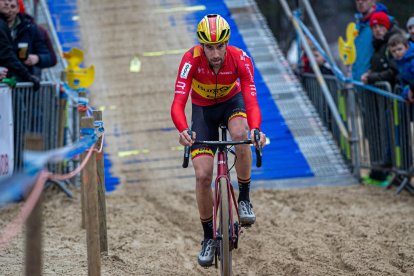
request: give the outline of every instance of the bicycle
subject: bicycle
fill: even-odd
[[[216,242],[215,259],[215,267],[218,268],[217,258],[220,260],[220,274],[227,276],[232,275],[232,250],[238,248],[238,240],[241,233],[241,227],[248,227],[251,225],[239,225],[239,216],[238,207],[234,193],[233,187],[230,181],[230,171],[232,167],[228,169],[228,163],[227,152],[234,154],[236,153],[230,148],[235,145],[246,144],[252,144],[252,140],[232,141],[227,141],[227,129],[225,125],[220,125],[221,133],[221,141],[195,141],[193,144],[212,145],[218,146],[217,167],[217,175],[215,181],[213,208],[213,229],[215,229],[213,238]],[[183,168],[188,168],[190,153],[190,146],[185,146]],[[256,167],[261,167],[262,161],[262,156],[261,147],[256,148]],[[259,131],[255,129],[254,136],[255,141],[259,141]],[[235,210],[237,215],[237,221],[234,221],[234,217],[233,210]],[[217,216],[219,212],[219,224],[217,228]],[[187,132],[191,138],[192,134],[191,130]]]

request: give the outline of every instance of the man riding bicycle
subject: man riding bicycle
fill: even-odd
[[[246,140],[250,128],[250,137],[254,137],[253,133],[255,129],[260,129],[261,115],[257,100],[252,61],[243,50],[227,44],[230,37],[230,26],[224,18],[216,14],[205,15],[198,25],[197,34],[200,44],[193,47],[185,53],[180,64],[175,85],[175,94],[171,109],[172,120],[179,132],[179,143],[185,146],[191,146],[191,155],[196,177],[196,196],[200,218],[204,233],[204,238],[201,244],[202,248],[198,257],[198,263],[204,267],[212,265],[215,251],[213,236],[213,197],[211,185],[213,175],[214,155],[217,148],[212,146],[198,145],[193,145],[195,139],[202,140],[219,140],[219,124],[226,124],[232,140]],[[249,145],[235,145],[236,157],[235,167],[237,174],[239,189],[238,205],[241,225],[252,225],[256,219],[249,196],[252,159],[252,155]],[[185,106],[190,92],[192,100],[192,121],[191,125],[192,137],[187,133],[189,129],[185,113]],[[264,146],[266,139],[264,133],[260,132],[260,141],[253,141],[255,146]]]

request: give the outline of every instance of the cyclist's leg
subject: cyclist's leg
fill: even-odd
[[[250,179],[252,159],[252,154],[249,145],[236,145],[235,147],[236,151],[237,159],[235,166],[238,178],[245,180]],[[233,117],[228,123],[228,127],[232,140],[248,140],[248,132],[249,130],[246,118],[238,117]]]
[[[240,223],[246,225],[253,224],[256,218],[254,212],[253,212],[249,194],[250,190],[250,181],[252,161],[252,154],[249,145],[236,145],[236,154],[237,158],[235,166],[237,174],[239,187],[239,196],[238,200],[239,204],[239,209]],[[232,140],[247,140],[249,129],[243,100],[240,92],[229,105],[228,108],[228,127]]]
[[[212,217],[213,213],[213,200],[211,182],[212,184],[213,166],[213,157],[209,155],[204,155],[196,157],[192,160],[195,172],[196,178],[196,196],[200,217],[203,220],[207,219]]]
[[[191,150],[193,167],[194,167],[196,178],[196,196],[200,218],[204,233],[204,237],[202,243],[202,247],[198,257],[198,263],[202,266],[211,266],[213,262],[216,247],[213,238],[213,196],[211,184],[213,175],[214,157],[215,148],[212,148],[201,145],[193,145]],[[193,104],[192,115],[192,129],[196,134],[197,140],[216,140],[218,136],[218,127],[211,118],[210,115],[215,113],[210,111],[210,109],[194,105]]]

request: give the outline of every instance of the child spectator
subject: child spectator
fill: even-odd
[[[414,13],[408,20],[406,26],[409,36],[408,41],[412,44],[414,44]]]
[[[411,103],[414,103],[414,48],[414,44],[408,42],[404,35],[400,34],[395,34],[390,38],[388,43],[390,51],[396,62],[399,71],[401,84],[403,88],[402,96],[406,99]]]
[[[333,72],[330,65],[329,64],[322,55],[316,48],[317,47],[312,47],[312,52],[314,56],[320,70],[323,75],[333,75]],[[313,73],[313,70],[312,71]]]
[[[370,25],[373,35],[373,40],[372,44],[374,49],[373,55],[370,61],[370,66],[369,71],[365,72],[361,77],[361,81],[366,84],[374,84],[375,82],[384,81],[389,82],[393,87],[397,82],[398,69],[392,57],[389,53],[387,44],[389,39],[392,35],[401,32],[396,27],[392,27],[391,23],[387,14],[383,12],[377,12],[372,15],[370,19]]]

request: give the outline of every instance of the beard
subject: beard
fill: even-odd
[[[221,66],[223,63],[223,58],[213,58],[215,59],[210,59],[209,62],[210,66],[215,67],[221,67]]]

